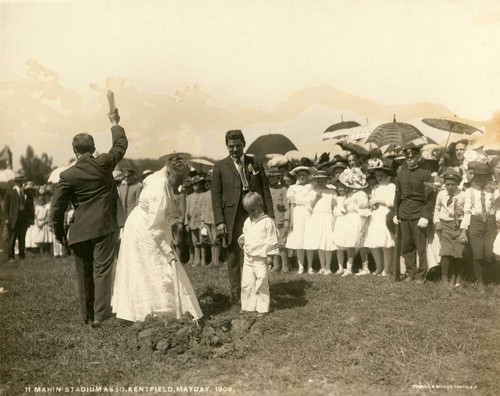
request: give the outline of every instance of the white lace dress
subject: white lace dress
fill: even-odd
[[[142,321],[149,313],[170,312],[175,313],[175,297],[172,268],[170,263],[174,256],[170,246],[171,238],[170,232],[171,228],[167,221],[170,199],[173,193],[168,185],[165,168],[148,177],[145,182],[145,186],[141,193],[138,204],[128,217],[124,227],[118,260],[116,266],[116,274],[113,288],[112,307],[118,318],[133,321]],[[176,266],[178,277],[181,313],[189,312],[196,320],[203,315],[189,279],[181,264],[176,261]]]
[[[336,198],[335,190],[332,189],[330,192],[324,192],[314,207],[312,213],[309,223],[306,225],[304,241],[304,248],[308,250],[316,250],[333,251],[337,249],[333,240],[333,236],[334,218],[333,214],[332,203]]]
[[[356,190],[348,194],[344,201],[343,208],[339,208],[341,215],[337,217],[334,225],[333,240],[335,244],[339,249],[358,248],[363,246],[368,216],[371,214],[368,208],[368,197],[363,190]]]
[[[375,186],[372,191],[372,199],[375,199],[383,201],[385,205],[379,205],[376,209],[372,210],[367,230],[364,246],[370,248],[389,248],[395,246],[395,237],[389,230],[386,224],[387,215],[392,207],[393,207],[395,194],[395,183],[383,183]]]
[[[288,234],[286,246],[289,249],[305,249],[304,243],[306,227],[310,220],[312,212],[311,204],[316,195],[312,188],[311,184],[302,185],[296,184],[291,186],[290,186],[287,192],[287,198],[289,203],[295,204],[292,214],[292,221],[293,225],[292,229]]]

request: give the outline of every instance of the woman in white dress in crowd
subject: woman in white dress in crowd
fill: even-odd
[[[312,209],[311,205],[316,195],[309,181],[309,177],[312,172],[312,162],[306,158],[303,158],[300,165],[291,170],[290,174],[297,177],[297,183],[290,186],[287,192],[287,197],[290,207],[291,218],[290,229],[287,239],[286,248],[296,250],[299,269],[297,274],[302,274],[304,270],[305,247],[304,244],[306,227],[311,217]],[[307,263],[309,267],[308,273],[314,274],[312,266],[314,253],[314,250],[307,250]]]
[[[41,186],[39,190],[39,204],[35,208],[35,224],[36,228],[33,233],[33,237],[41,254],[50,254],[53,241],[53,235],[51,230],[50,217],[50,194],[45,187]]]
[[[376,270],[375,274],[381,276],[386,276],[392,273],[394,257],[395,238],[394,234],[390,231],[387,225],[387,216],[394,204],[395,190],[395,184],[390,182],[390,177],[393,172],[389,159],[374,159],[368,161],[368,171],[374,174],[378,184],[373,187],[370,200],[369,205],[372,210],[364,244],[365,247],[370,248],[376,264]],[[391,220],[393,216],[390,216]]]
[[[319,274],[327,275],[331,274],[331,263],[333,252],[336,248],[333,239],[334,220],[333,211],[336,204],[336,193],[334,189],[327,187],[327,180],[329,176],[326,170],[318,170],[312,178],[314,183],[313,190],[316,195],[312,203],[312,215],[308,224],[306,225],[304,246],[307,251],[318,251],[321,268]]]
[[[341,276],[347,276],[352,274],[352,269],[355,256],[359,248],[363,247],[364,239],[366,231],[367,220],[370,214],[368,207],[368,197],[364,190],[367,187],[366,178],[360,169],[355,167],[351,169],[347,169],[342,172],[339,177],[339,181],[348,188],[348,192],[344,202],[344,208],[341,209],[344,215],[337,217],[333,234],[333,239],[335,244],[339,250],[347,250],[347,256],[348,258],[346,267]],[[363,266],[362,273],[369,273],[367,261]]]
[[[167,166],[146,178],[144,188],[140,195],[139,202],[128,217],[124,227],[116,269],[112,300],[113,311],[119,319],[130,321],[143,321],[148,314],[172,313],[176,311],[176,304],[180,301],[180,314],[189,312],[195,320],[203,316],[200,307],[188,277],[171,248],[171,226],[168,222],[169,214],[173,209],[173,190],[179,186],[186,176],[189,169],[181,155],[173,154],[167,158]],[[178,295],[176,299],[175,274],[172,267],[175,266],[178,282]]]

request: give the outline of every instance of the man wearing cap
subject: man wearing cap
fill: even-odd
[[[465,243],[469,238],[472,251],[474,272],[477,284],[476,285],[477,289],[482,292],[484,284],[486,272],[492,269],[494,259],[493,250],[494,241],[497,234],[497,224],[496,213],[498,208],[499,190],[492,184],[488,182],[491,180],[491,170],[488,164],[480,163],[473,167],[473,178],[471,182],[471,187],[465,191],[464,216],[460,225],[461,231],[460,242]]]
[[[244,154],[245,140],[243,134],[240,130],[231,130],[226,133],[225,140],[226,146],[229,152],[229,156],[216,163],[213,170],[212,183],[212,203],[218,238],[227,237],[227,246],[228,252],[227,259],[229,280],[231,287],[231,294],[233,303],[239,303],[241,288],[241,250],[237,241],[242,232],[243,225],[248,215],[242,204],[243,197],[250,191],[260,193],[264,203],[263,209],[266,214],[274,219],[273,205],[267,179],[262,166],[251,157]]]
[[[448,168],[443,172],[442,176],[445,188],[440,190],[437,194],[433,218],[435,229],[439,236],[440,242],[440,248],[442,285],[446,287],[458,285],[462,284],[465,273],[463,266],[463,258],[464,244],[459,241],[461,233],[460,224],[463,217],[464,204],[465,200],[465,193],[458,188],[462,178],[460,174],[456,169]]]
[[[5,223],[8,229],[8,258],[9,262],[15,262],[15,242],[18,241],[19,259],[21,260],[25,258],[25,239],[27,230],[34,220],[34,202],[27,197],[23,187],[25,180],[24,172],[20,169],[15,176],[13,188],[7,190],[5,201]]]
[[[416,279],[419,284],[424,284],[427,268],[426,245],[427,226],[433,218],[434,202],[433,188],[426,187],[425,183],[432,183],[431,172],[423,168],[421,164],[420,147],[411,142],[403,150],[405,157],[406,166],[402,166],[396,177],[396,189],[394,205],[395,213],[394,222],[401,226],[401,253],[405,260],[407,276],[406,281],[412,281]],[[418,270],[416,263],[416,253],[418,253],[419,263]]]
[[[58,242],[71,247],[75,262],[82,320],[98,328],[104,320],[110,317],[111,311],[110,301],[111,297],[112,266],[115,246],[115,236],[118,229],[117,214],[117,204],[118,196],[117,189],[113,176],[113,169],[123,157],[128,146],[128,141],[123,128],[118,125],[120,118],[117,109],[108,116],[113,126],[111,128],[113,144],[108,153],[100,155],[96,158],[92,155],[95,151],[94,141],[91,135],[82,132],[74,136],[72,144],[77,160],[75,164],[61,173],[59,182],[56,187],[52,203],[51,216],[55,236]],[[67,239],[64,230],[65,213],[70,202],[74,205],[74,213],[70,222]]]
[[[134,170],[130,168],[122,169],[123,175],[123,179],[122,183],[118,187],[118,191],[120,198],[125,214],[125,219],[129,216],[131,212],[139,202],[139,197],[142,190],[142,187],[137,181],[136,175]]]

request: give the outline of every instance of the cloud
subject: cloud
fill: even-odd
[[[197,85],[184,87],[173,94],[152,93],[144,92],[121,77],[108,77],[103,85],[89,81],[88,92],[82,93],[63,86],[57,73],[31,59],[26,62],[26,77],[18,80],[0,82],[0,104],[2,110],[0,146],[8,144],[16,155],[22,154],[29,143],[33,146],[36,153],[45,152],[54,157],[56,163],[65,163],[71,155],[70,143],[73,135],[83,131],[93,134],[99,152],[106,152],[110,146],[109,122],[107,116],[108,108],[106,90],[110,89],[115,92],[116,104],[119,110],[130,141],[127,157],[136,158],[156,158],[173,151],[185,151],[200,155],[225,156],[224,133],[230,129],[241,129],[246,133],[248,145],[260,135],[271,132],[284,134],[297,143],[308,141],[320,141],[322,133],[328,126],[338,121],[344,115],[363,124],[367,119],[372,123],[391,122],[395,113],[399,122],[427,117],[453,117],[453,112],[443,105],[426,102],[402,105],[382,105],[374,101],[349,94],[328,85],[319,85],[299,90],[272,107],[270,111],[243,107],[237,104],[225,106],[216,106],[209,103],[210,94]],[[487,123],[461,119],[460,120],[479,127],[486,127]],[[94,106],[88,106],[88,95],[93,96]]]

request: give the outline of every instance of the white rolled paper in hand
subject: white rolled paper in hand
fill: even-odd
[[[115,100],[113,91],[109,90],[108,89],[107,94],[109,106],[109,114],[113,114],[115,110]]]

